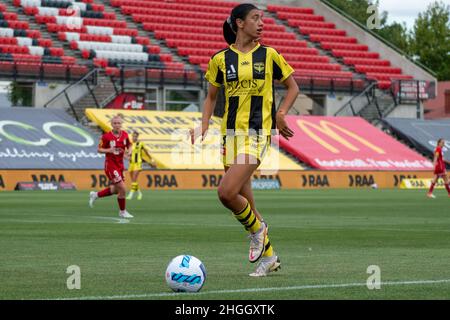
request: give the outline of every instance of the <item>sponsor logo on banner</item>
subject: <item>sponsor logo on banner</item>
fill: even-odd
[[[217,175],[212,174],[206,175],[207,174],[202,174],[202,187],[218,187],[223,177],[221,174]]]
[[[65,182],[65,180],[64,175],[57,175],[51,174],[49,175],[45,174],[35,175],[37,174],[33,174],[31,175],[33,182],[42,182],[46,183],[47,182]]]
[[[141,110],[144,109],[144,98],[142,95],[130,93],[123,93],[119,95],[113,100],[113,101],[108,104],[106,108],[115,109]]]
[[[70,190],[76,190],[75,186],[73,183],[59,182],[39,182],[36,181],[32,182],[18,182],[14,190],[23,191],[33,191],[37,190],[42,191],[47,191]]]
[[[274,179],[260,179],[256,180],[252,180],[251,183],[252,189],[257,190],[271,190],[280,189],[280,184],[278,180]]]
[[[166,187],[173,188],[178,188],[178,183],[175,175],[163,175],[155,174],[153,175],[147,175],[147,187],[150,188],[168,188]]]
[[[96,144],[90,132],[72,123],[75,121],[62,110],[26,110],[11,108],[11,110],[2,111],[2,120],[0,120],[0,160],[3,168],[14,169],[63,169],[98,168],[103,167],[104,155],[97,152]]]
[[[290,115],[285,118],[294,132],[294,136],[288,141],[281,137],[275,137],[274,141],[278,141],[281,147],[301,160],[315,168],[319,168],[323,170],[347,170],[382,171],[397,170],[406,171],[429,170],[433,168],[429,160],[420,155],[362,119],[355,117],[294,116]]]
[[[309,128],[313,128],[318,131],[326,135],[334,141],[339,143],[343,147],[355,152],[361,151],[360,149],[346,139],[341,136],[345,135],[354,139],[379,154],[386,154],[385,150],[376,146],[365,139],[354,133],[334,123],[327,121],[322,120],[319,125],[303,120],[297,120],[298,126],[314,140],[331,152],[335,154],[341,153],[340,149],[337,148],[333,145],[327,142],[316,134]],[[336,131],[340,131],[340,134],[336,132]]]
[[[108,187],[110,184],[110,182],[108,178],[105,174],[101,174],[95,175],[96,174],[91,174],[91,188],[97,188]]]
[[[401,181],[400,188],[402,189],[428,189],[430,188],[432,179],[405,179]],[[439,179],[439,180],[435,186],[435,189],[444,189],[444,183],[442,179]]]
[[[417,175],[393,175],[394,181],[394,186],[397,187],[398,187],[401,182],[405,179],[417,179]]]
[[[303,181],[302,182],[302,186],[304,187],[308,186],[309,187],[330,187],[329,181],[328,180],[328,176],[325,174],[322,175],[320,174],[315,175],[311,174],[307,175],[303,174],[301,176]]]
[[[256,181],[261,179],[262,180],[277,180],[281,188],[282,184],[282,182],[280,176],[278,175],[266,175],[262,174],[260,175],[253,175],[253,180]]]
[[[372,186],[376,183],[374,178],[373,175],[352,175],[352,174],[348,176],[349,180],[349,187],[365,187]]]

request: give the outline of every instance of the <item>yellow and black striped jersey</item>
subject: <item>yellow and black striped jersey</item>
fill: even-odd
[[[139,141],[137,142],[133,142],[132,145],[132,152],[130,160],[130,163],[137,164],[143,163],[142,162],[142,152],[144,145],[144,143]]]
[[[274,80],[284,81],[294,72],[293,68],[286,62],[282,55],[272,48],[258,44],[246,54],[241,52],[231,45],[215,54],[210,60],[205,78],[212,84],[217,87],[225,86],[225,112],[223,117],[221,130],[222,135],[226,135],[228,130],[233,130],[238,135],[248,135],[251,131],[256,130],[258,134],[270,135],[272,129],[276,128],[275,116],[276,110],[274,92]]]

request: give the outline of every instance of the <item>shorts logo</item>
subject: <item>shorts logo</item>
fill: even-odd
[[[265,69],[265,64],[262,62],[257,62],[259,63],[255,63],[254,62],[253,67],[256,73],[260,74],[264,73]]]

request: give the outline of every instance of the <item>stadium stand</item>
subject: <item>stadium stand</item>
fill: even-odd
[[[65,77],[67,76],[76,78],[81,76],[86,73],[87,68],[75,64],[76,59],[70,56],[65,55],[64,49],[53,47],[53,43],[51,39],[43,38],[39,30],[31,30],[28,22],[19,20],[17,14],[13,12],[9,12],[6,5],[0,3],[0,74],[14,76],[20,74],[24,76],[34,77],[40,75],[47,78],[60,77]]]
[[[369,47],[364,44],[359,44],[356,38],[348,36],[345,30],[336,29],[335,24],[326,22],[324,17],[319,15],[315,15],[313,9],[309,8],[304,8],[274,5],[268,5],[267,10],[276,14],[278,18],[287,21],[288,25],[292,27],[298,28],[299,33],[303,35],[311,41],[319,44],[324,49],[329,51],[343,63],[354,68],[355,71],[365,75],[368,80],[374,80],[378,82],[378,87],[382,89],[389,89],[393,80],[406,80],[413,79],[412,76],[402,74],[402,70],[399,68],[392,67],[390,61],[386,60],[381,60],[378,53],[374,52],[369,52]]]
[[[231,9],[237,3],[221,1],[208,2],[188,0],[171,3],[159,1],[139,1],[112,0],[110,5],[120,8],[122,13],[131,16],[134,21],[142,24],[143,29],[154,33],[156,38],[165,40],[167,46],[176,49],[179,55],[186,56],[189,62],[200,66],[201,70],[205,71],[211,55],[227,46],[221,34],[223,22],[227,17]],[[354,78],[352,72],[343,71],[340,64],[332,63],[328,57],[321,55],[317,49],[309,47],[307,41],[298,40],[295,34],[287,31],[285,27],[277,23],[274,18],[265,17],[264,36],[262,43],[276,48],[296,70],[295,77],[299,83],[309,83],[312,78],[319,80],[315,85],[320,85],[320,81],[327,84],[334,80],[336,86],[359,87],[364,86],[364,81]],[[199,49],[199,40],[203,44]]]
[[[167,84],[195,86],[204,90],[202,76],[212,55],[227,46],[222,37],[222,26],[230,11],[239,2],[202,0],[41,0],[6,0],[0,8],[0,76],[16,79],[19,74],[29,80],[59,79],[74,83],[88,76],[93,68],[99,68],[101,77],[88,91],[91,95],[95,95],[95,88],[105,83],[104,75],[117,79],[120,86],[105,94],[105,99],[124,91],[124,85],[148,88],[149,84],[163,87]],[[402,65],[395,58],[396,66],[387,58],[384,49],[351,32],[339,22],[340,16],[338,11],[324,12],[320,1],[308,0],[301,4],[309,7],[300,7],[273,5],[266,1],[260,5],[265,14],[262,44],[270,45],[280,51],[296,71],[294,76],[302,91],[321,107],[324,114],[331,115],[348,101],[347,97],[360,93],[362,102],[371,83],[376,83],[379,90],[392,95],[393,85],[400,80],[410,80],[422,74]],[[382,97],[389,105],[380,108],[382,112],[376,112],[368,118],[379,118],[396,107],[395,98]],[[100,107],[105,105],[95,98],[82,102],[86,106],[93,105]],[[331,101],[336,91],[346,96],[343,100]],[[404,68],[415,77],[404,74]],[[377,47],[381,53],[368,49]],[[330,98],[321,98],[330,93]],[[60,91],[61,96],[68,91]]]

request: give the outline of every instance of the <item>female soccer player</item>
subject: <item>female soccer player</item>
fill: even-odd
[[[103,134],[98,147],[98,153],[105,153],[105,172],[110,181],[111,186],[99,192],[90,192],[89,204],[92,209],[94,203],[97,199],[117,194],[118,203],[120,209],[119,216],[123,218],[134,218],[131,214],[127,212],[125,202],[126,192],[126,188],[123,175],[124,167],[123,161],[124,157],[129,158],[130,154],[130,142],[127,132],[121,130],[122,124],[122,118],[117,115],[111,119],[112,130]]]
[[[288,139],[294,135],[285,120],[285,116],[293,104],[299,92],[298,86],[292,76],[294,70],[276,50],[259,44],[263,29],[262,12],[252,4],[240,4],[231,11],[231,15],[224,23],[223,28],[224,38],[230,46],[214,54],[209,62],[206,78],[209,83],[208,94],[204,102],[201,126],[190,131],[192,144],[200,135],[204,140],[214,108],[219,89],[223,84],[225,92],[225,111],[222,122],[222,152],[225,174],[218,188],[218,196],[223,205],[233,212],[234,217],[250,232],[249,262],[254,263],[259,261],[255,272],[249,275],[257,277],[264,276],[280,268],[280,260],[274,251],[267,235],[267,226],[260,215],[256,210],[251,185],[251,176],[260,164],[267,150],[270,146],[272,133],[277,127],[282,136]],[[274,92],[274,79],[286,85],[287,93],[278,111],[275,109]]]
[[[430,198],[435,198],[433,191],[436,184],[440,177],[444,180],[445,187],[450,198],[450,186],[446,171],[445,163],[443,157],[443,152],[442,150],[445,144],[445,140],[441,138],[438,140],[436,149],[435,149],[433,162],[434,168],[434,179],[433,179],[428,193],[426,194]]]
[[[130,163],[128,171],[129,171],[132,183],[131,190],[127,196],[127,200],[131,200],[136,192],[138,193],[137,200],[142,200],[142,193],[140,190],[139,185],[137,181],[140,173],[142,169],[142,156],[144,152],[152,161],[151,164],[153,167],[155,164],[153,160],[147,152],[144,147],[144,143],[139,140],[139,132],[134,131],[132,135],[132,141],[133,139],[132,147],[132,151],[129,164]]]

